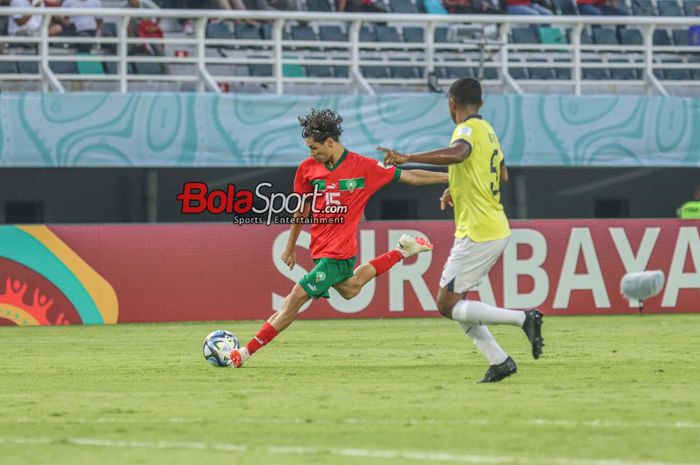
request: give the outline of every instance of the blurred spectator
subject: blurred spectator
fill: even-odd
[[[159,23],[161,19],[149,18],[132,17],[129,22],[128,27],[128,34],[130,37],[153,38],[158,38],[162,39],[164,35]],[[163,44],[149,43],[145,43],[140,45],[131,45],[129,48],[129,55],[165,56],[165,48]],[[127,7],[132,8],[149,8],[139,0],[128,0]],[[163,74],[169,74],[169,66],[165,63],[158,63]]]
[[[683,219],[700,219],[700,185],[697,185],[695,192],[695,196],[694,200],[689,201],[685,203],[680,207],[676,211],[678,218]]]
[[[552,15],[553,13],[551,10],[537,3],[533,3],[532,0],[506,0],[506,13],[513,15]]]
[[[128,27],[128,33],[129,37],[158,38],[163,38],[163,32],[160,26],[160,18],[150,18],[132,17],[129,22]],[[164,56],[164,46],[160,44],[144,44],[140,46],[135,46],[141,48],[144,54],[157,56]],[[137,0],[128,0],[126,7],[131,8],[139,9],[142,8],[149,8]]]
[[[216,8],[220,9],[233,10],[247,10],[243,0],[215,0],[214,3]]]
[[[41,27],[42,19],[42,15],[27,15],[25,16],[14,16],[9,20],[8,27],[8,36],[29,36],[38,35]],[[26,8],[37,7],[43,7],[44,3],[40,0],[12,0],[8,3],[10,7]],[[61,34],[63,27],[59,24],[49,24],[49,35],[53,36]]]
[[[423,7],[424,11],[428,14],[447,14],[448,12],[441,0],[423,0]]]
[[[74,16],[63,18],[64,35],[84,37],[95,37],[102,35],[103,23],[103,19],[94,16],[80,15]],[[102,8],[101,0],[64,0],[62,4],[62,8]],[[89,53],[91,48],[91,44],[77,44],[77,50],[81,53]]]
[[[155,0],[162,8],[187,9],[211,9],[234,10],[247,10],[246,6],[243,0]],[[182,26],[184,33],[190,35],[194,34],[194,29],[192,19],[180,19],[179,21]],[[256,9],[274,9],[266,3]],[[257,25],[258,21],[246,20],[244,22],[248,24]],[[285,2],[294,0],[282,0]],[[263,8],[267,5],[269,8]]]
[[[488,0],[445,0],[445,5],[450,14],[499,14],[501,13],[500,9]]]
[[[597,15],[626,16],[628,12],[616,6],[614,0],[577,0],[577,5],[580,15]]]
[[[201,3],[196,0],[158,0],[157,2],[160,6],[164,8],[185,9],[194,9],[198,8]],[[194,34],[194,30],[191,19],[179,19],[182,29],[184,33],[190,35]]]
[[[376,3],[375,0],[337,0],[337,12],[349,12],[386,13],[387,11],[384,6]]]
[[[292,11],[302,11],[303,8],[299,0],[256,0],[254,9],[259,10],[269,10]]]

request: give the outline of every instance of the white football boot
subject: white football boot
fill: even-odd
[[[419,253],[433,251],[433,245],[427,240],[421,237],[415,237],[408,234],[403,234],[399,239],[398,243],[399,245],[397,249],[402,253],[405,258],[410,257]]]

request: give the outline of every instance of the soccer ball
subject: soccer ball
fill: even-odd
[[[202,348],[203,354],[205,359],[214,366],[219,367],[224,367],[230,365],[230,353],[232,349],[240,347],[239,339],[232,332],[224,330],[217,330],[210,333],[205,339]]]

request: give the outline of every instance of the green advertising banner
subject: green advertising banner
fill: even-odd
[[[344,119],[342,140],[350,149],[368,156],[380,157],[375,146],[386,146],[402,151],[420,151],[447,145],[453,128],[444,94],[390,94],[377,96],[226,95],[181,93],[70,93],[66,94],[0,94],[0,166],[12,167],[203,166],[295,166],[307,155],[297,118],[313,108],[334,108]],[[491,122],[500,136],[509,166],[649,166],[700,167],[700,99],[671,97],[620,96],[487,95],[482,115]]]

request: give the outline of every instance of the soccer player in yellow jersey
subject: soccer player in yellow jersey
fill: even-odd
[[[455,321],[470,338],[489,363],[489,367],[481,382],[496,382],[518,371],[515,362],[499,345],[488,330],[486,324],[506,324],[522,328],[531,344],[533,357],[537,359],[541,355],[543,343],[541,332],[543,316],[539,310],[518,311],[499,308],[477,301],[466,300],[466,293],[481,282],[504,251],[511,233],[506,215],[500,201],[500,184],[508,180],[508,173],[499,141],[492,126],[478,114],[483,104],[480,82],[470,78],[463,78],[454,82],[449,89],[449,108],[451,116],[456,125],[448,147],[421,153],[405,154],[384,148],[378,148],[385,152],[385,164],[422,163],[443,166],[448,164],[449,186],[441,199],[441,208],[450,205],[454,207],[455,223],[455,240],[441,277],[437,301],[440,314]]]

